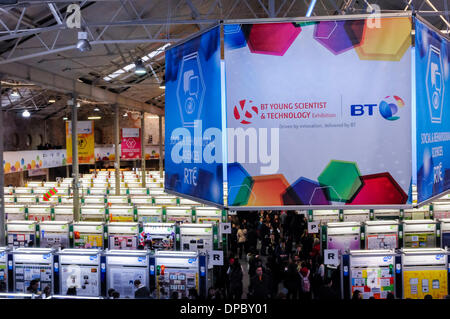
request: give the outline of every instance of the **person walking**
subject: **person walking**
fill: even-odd
[[[244,252],[245,245],[247,240],[247,231],[244,227],[242,224],[237,232],[237,238],[239,254],[239,259],[243,258],[242,257],[242,253]]]
[[[288,264],[287,269],[284,274],[284,286],[287,290],[288,292],[286,298],[287,299],[291,299],[296,300],[298,297],[299,290],[301,286],[301,281],[300,283],[301,278],[297,270],[297,265],[292,262]]]
[[[243,288],[243,272],[242,267],[239,261],[239,259],[235,259],[231,258],[230,260],[230,264],[229,268],[227,272],[229,280],[230,286],[230,296],[232,300],[240,300],[242,296]]]
[[[249,299],[267,299],[271,297],[271,278],[267,274],[263,272],[263,268],[261,266],[256,269],[256,275],[251,278],[249,288]]]

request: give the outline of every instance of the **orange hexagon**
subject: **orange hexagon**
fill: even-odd
[[[8,162],[6,163],[5,163],[4,167],[5,173],[9,173],[9,172],[11,168],[11,164]]]
[[[273,174],[275,175],[270,175],[251,177],[254,181],[253,187],[252,187],[248,202],[246,206],[283,206],[283,200],[282,195],[290,185],[282,174]]]
[[[412,28],[411,19],[408,17],[402,17],[400,18],[380,18],[380,27],[378,28],[375,22],[371,19],[366,20],[364,30],[363,39],[361,45],[355,48],[355,50],[361,60],[399,61],[411,45],[411,32]]]

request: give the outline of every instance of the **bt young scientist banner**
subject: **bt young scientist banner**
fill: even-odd
[[[360,20],[343,20],[300,23],[232,24],[224,26],[225,43],[228,163],[228,205],[232,206],[347,205],[408,204],[412,168],[411,133],[411,21],[408,17]]]
[[[220,50],[220,30],[218,26],[185,43],[181,44],[166,51],[166,82],[165,133],[166,139],[165,148],[165,189],[219,204],[223,204],[222,130],[221,89]]]
[[[417,19],[416,18],[415,43],[416,93],[417,121],[416,125],[417,143],[417,181],[418,203],[422,202],[450,189],[450,66],[450,42],[442,36]]]

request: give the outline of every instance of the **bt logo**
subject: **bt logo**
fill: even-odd
[[[239,102],[240,108],[237,106],[234,107],[234,116],[236,120],[240,121],[241,124],[251,124],[250,120],[255,116],[258,115],[258,109],[255,105],[250,105],[254,102],[250,100],[246,104],[246,100],[242,100],[240,101]]]
[[[373,116],[374,112],[374,108],[378,106],[380,115],[385,119],[390,121],[394,121],[400,118],[397,114],[400,108],[402,108],[405,106],[405,102],[399,97],[395,95],[391,96],[387,96],[378,104],[357,104],[351,105],[351,116],[363,116],[366,112],[369,116]]]

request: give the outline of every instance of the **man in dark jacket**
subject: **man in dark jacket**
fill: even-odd
[[[227,272],[229,280],[230,286],[230,295],[231,299],[236,300],[240,300],[242,296],[243,289],[243,285],[242,281],[243,277],[243,273],[242,268],[239,262],[239,259],[230,258],[230,266]]]
[[[326,278],[325,280],[324,278],[324,283],[319,289],[317,299],[322,300],[336,300],[338,299],[338,295],[337,294],[332,287],[332,281],[330,278]]]
[[[252,278],[251,279],[249,287],[249,292],[253,300],[254,299],[267,299],[271,297],[271,279],[267,274],[263,273],[263,271],[262,267],[258,267],[256,270],[256,275]]]
[[[134,281],[134,285],[137,290],[135,292],[135,298],[138,299],[146,298],[150,298],[150,292],[148,288],[142,284],[140,280],[139,281],[138,279]]]

